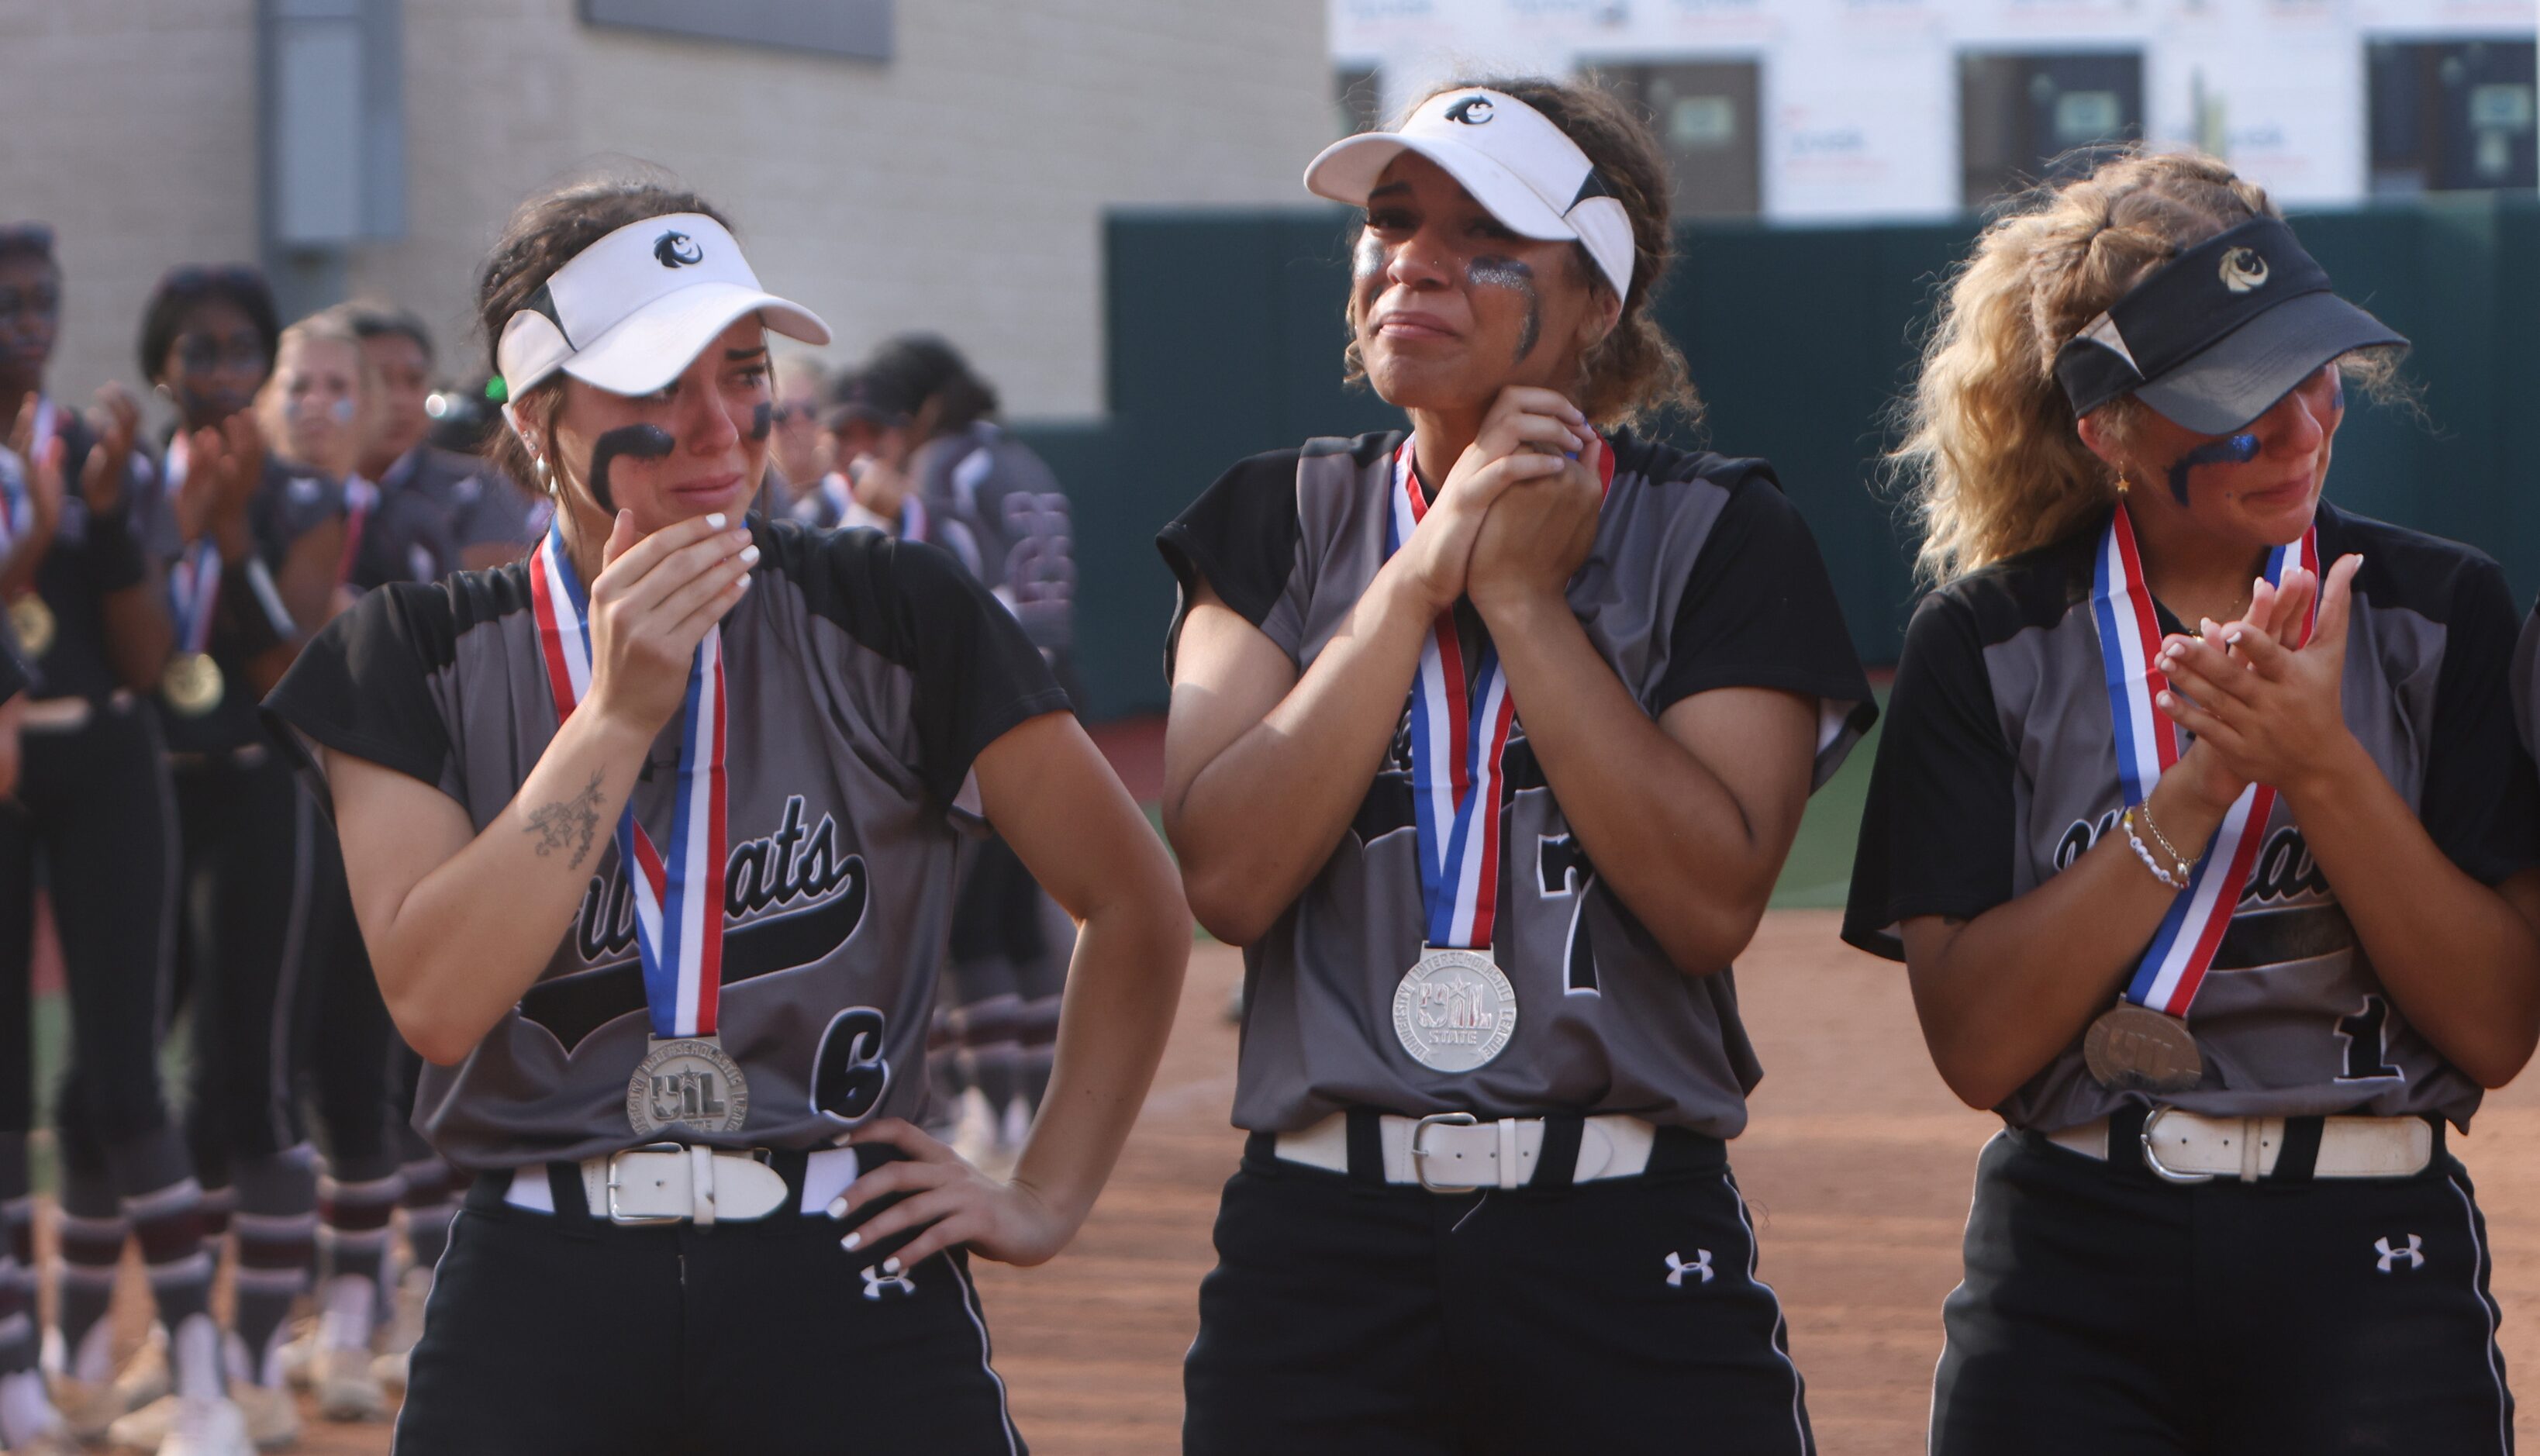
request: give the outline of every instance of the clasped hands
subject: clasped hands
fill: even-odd
[[[1402,553],[1424,605],[1438,613],[1467,595],[1486,618],[1504,610],[1563,600],[1569,581],[1584,563],[1593,543],[1602,497],[1602,442],[1580,409],[1554,390],[1513,384],[1500,391],[1474,440],[1453,464]]]
[[[2217,808],[2225,807],[2249,783],[2267,784],[2295,798],[2322,787],[2351,766],[2359,745],[2344,721],[2341,700],[2343,666],[2351,618],[2352,583],[2364,558],[2349,554],[2334,562],[2324,580],[2304,568],[2289,568],[2281,584],[2256,583],[2247,614],[2230,624],[2202,620],[2197,633],[2165,636],[2153,664],[2169,681],[2155,701],[2160,710],[2196,736],[2188,757],[2203,759],[2193,779],[2201,796]]]

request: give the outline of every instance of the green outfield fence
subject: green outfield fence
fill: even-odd
[[[1385,427],[1397,418],[1370,394],[1340,383],[1348,214],[1289,212],[1119,213],[1105,222],[1108,419],[1091,425],[1019,425],[1067,485],[1077,518],[1082,666],[1091,715],[1101,720],[1162,707],[1161,637],[1172,603],[1172,582],[1151,545],[1153,532],[1236,457],[1317,436]],[[1767,455],[1817,533],[1859,648],[1870,661],[1891,660],[1915,593],[1892,503],[1874,491],[1885,410],[1904,381],[1938,283],[1974,235],[1972,219],[1934,225],[1819,228],[1703,223],[1679,231],[1680,258],[1657,313],[1684,349],[1710,409],[1706,443],[1730,453]],[[2360,406],[2343,431],[2331,488],[2341,505],[2479,545],[2502,559],[2524,600],[2540,586],[2540,199],[2519,194],[2480,194],[2295,217],[2302,238],[2345,292],[2416,341],[2409,373],[2422,388],[2426,420]]]

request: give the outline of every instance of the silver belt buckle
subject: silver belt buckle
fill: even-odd
[[[1472,1192],[1469,1186],[1442,1186],[1431,1182],[1427,1174],[1425,1160],[1429,1153],[1422,1144],[1426,1131],[1434,1125],[1443,1124],[1462,1126],[1478,1125],[1478,1116],[1468,1112],[1425,1115],[1416,1124],[1410,1141],[1410,1150],[1414,1172],[1420,1186],[1431,1193]]]
[[[2176,1185],[2189,1186],[2212,1181],[2215,1175],[2210,1173],[2181,1173],[2170,1170],[2161,1163],[2154,1147],[2153,1133],[2161,1119],[2176,1109],[2165,1106],[2156,1108],[2147,1117],[2140,1135],[2143,1158],[2149,1169],[2163,1180]]]
[[[619,1160],[630,1153],[667,1152],[679,1155],[681,1167],[685,1168],[687,1145],[675,1143],[661,1142],[624,1149],[610,1156],[606,1184],[609,1220],[614,1224],[632,1226],[673,1223],[688,1221],[689,1214],[623,1214],[618,1207],[619,1177]]]

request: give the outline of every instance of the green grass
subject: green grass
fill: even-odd
[[[1870,775],[1880,730],[1876,726],[1854,749],[1836,776],[1812,797],[1769,905],[1775,909],[1807,909],[1842,908],[1846,897]]]

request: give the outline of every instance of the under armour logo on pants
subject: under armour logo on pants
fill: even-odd
[[[1711,1266],[1712,1253],[1706,1249],[1697,1249],[1695,1261],[1686,1263],[1678,1253],[1670,1252],[1663,1257],[1668,1271],[1664,1283],[1671,1287],[1681,1287],[1687,1274],[1698,1274],[1700,1283],[1707,1283],[1714,1280],[1715,1273]]]
[[[869,1300],[881,1300],[884,1287],[895,1286],[901,1294],[913,1294],[915,1290],[913,1283],[905,1273],[882,1274],[876,1267],[867,1266],[861,1272],[865,1286],[862,1295]]]
[[[2385,1274],[2393,1273],[2393,1260],[2406,1259],[2411,1270],[2421,1268],[2426,1261],[2420,1235],[2408,1234],[2405,1248],[2394,1248],[2386,1237],[2375,1239],[2374,1248],[2378,1256],[2376,1264],[2378,1272]]]

